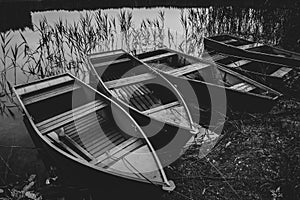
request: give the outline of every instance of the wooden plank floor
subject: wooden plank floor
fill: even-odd
[[[115,88],[111,88],[110,92],[111,91],[114,97],[118,98],[133,107],[137,109],[145,114],[153,117],[161,121],[183,126],[185,127],[189,127],[189,123],[184,109],[177,100],[166,104],[164,104],[155,96],[154,96],[152,91],[146,86],[141,82],[138,83],[128,85],[121,87]],[[116,81],[116,76],[112,78]]]
[[[123,81],[117,78],[119,77],[116,76],[111,76],[109,79],[107,76],[106,80],[111,80],[104,83],[108,86],[114,97],[119,98],[119,99],[132,106],[141,111],[144,111],[152,108],[158,105],[160,105],[160,103],[159,99],[155,97],[149,89],[142,83],[141,79],[137,79],[135,78],[136,76],[125,78],[128,79],[133,80],[135,81],[128,83],[130,84],[120,84],[120,82],[123,83]],[[148,80],[148,75],[145,77],[143,76],[142,80]],[[151,79],[154,76],[150,76]]]
[[[77,149],[82,149],[93,158],[94,163],[98,162],[96,158],[108,150],[125,141],[126,140],[119,130],[115,127],[110,125],[112,124],[104,118],[98,113],[96,115],[92,114],[88,115],[83,118],[81,118],[75,122],[70,123],[64,126],[65,134],[75,143],[74,146],[78,145]]]

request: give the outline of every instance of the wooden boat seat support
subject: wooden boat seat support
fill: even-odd
[[[50,118],[50,119],[45,120],[36,124],[42,135],[43,134],[44,135],[61,127],[73,121],[98,110],[103,108],[108,105],[100,100],[96,100],[94,101],[66,112]]]
[[[105,82],[105,85],[110,89],[124,86],[140,82],[150,80],[156,78],[156,77],[154,74],[150,73],[143,73],[145,74],[141,74],[133,76],[123,78],[110,81]]]
[[[153,113],[158,112],[162,110],[163,110],[173,107],[180,105],[181,104],[177,101],[173,102],[163,105],[153,108],[150,109],[142,112],[144,114],[149,115]]]
[[[182,76],[186,74],[188,74],[192,72],[200,70],[207,67],[211,66],[211,64],[203,63],[195,63],[190,65],[189,65],[176,69],[172,69],[174,70],[167,71],[167,73],[177,77]]]
[[[151,62],[157,60],[158,60],[169,57],[177,55],[178,54],[171,52],[167,52],[169,53],[166,53],[154,56],[149,57],[142,59],[140,59],[144,62]]]

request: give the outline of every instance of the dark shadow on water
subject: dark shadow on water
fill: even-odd
[[[0,3],[0,33],[9,30],[25,29],[25,27],[32,28],[31,16],[31,12],[53,10],[91,10],[111,8],[121,8],[125,7],[136,8],[140,8],[144,7],[148,8],[159,7],[166,7],[189,8],[196,7],[201,8],[212,6],[236,6],[246,8],[272,8],[276,7],[285,8],[292,8],[299,7],[298,1],[294,0],[288,0],[283,2],[278,0],[271,1],[263,0],[250,0],[246,1],[228,0],[223,1],[217,0],[206,0],[202,1],[194,0],[190,1],[168,0],[149,0],[145,1],[139,0],[124,0],[118,1],[100,0],[102,1],[94,0],[68,0],[60,1],[56,0],[36,1],[14,1],[4,0],[5,3]]]
[[[16,30],[20,29],[22,30],[27,27],[31,29],[33,28],[32,21],[31,12],[31,8],[28,4],[24,3],[18,3],[18,5],[12,4],[6,4],[0,5],[0,32],[4,32],[11,29]]]

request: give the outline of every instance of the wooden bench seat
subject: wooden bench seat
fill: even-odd
[[[236,42],[237,40],[232,38],[230,39],[226,39],[228,40],[219,41],[225,44],[233,42]]]
[[[271,74],[270,76],[281,78],[287,74],[291,71],[292,71],[292,68],[282,67],[280,68]]]
[[[54,97],[60,95],[70,92],[71,92],[81,87],[78,85],[74,85],[73,83],[52,89],[49,88],[49,90],[42,91],[36,94],[26,97],[24,97],[23,101],[24,105],[27,105],[41,101]]]
[[[122,54],[125,52],[121,50],[115,50],[117,51],[105,52],[97,53],[89,55],[89,58],[92,59],[102,57],[112,56],[120,54]]]
[[[118,64],[131,61],[131,59],[129,58],[122,58],[120,59],[112,60],[104,62],[93,63],[93,65],[95,68],[108,66],[116,64]]]
[[[66,112],[50,118],[50,119],[45,120],[36,124],[37,128],[39,129],[42,134],[46,134],[67,124],[73,121],[82,117],[98,110],[105,107],[107,105],[104,101],[96,100],[94,101]]]
[[[253,61],[247,60],[238,60],[238,61],[228,64],[227,67],[234,68],[242,67],[242,66],[252,62]]]
[[[124,86],[137,83],[140,82],[150,80],[156,78],[156,76],[154,74],[150,73],[143,73],[145,74],[141,74],[133,76],[123,78],[110,81],[105,82],[105,85],[110,89]]]
[[[165,53],[154,56],[149,57],[142,59],[140,59],[144,62],[151,62],[157,60],[158,60],[169,57],[177,55],[178,54],[171,52],[167,52],[169,53]]]
[[[167,73],[177,77],[182,76],[186,74],[193,73],[191,72],[197,71],[210,66],[212,64],[200,63],[196,63],[194,64],[193,64],[182,67],[168,71],[167,72]]]
[[[240,49],[246,50],[249,49],[253,48],[258,47],[264,46],[264,44],[260,43],[253,43],[245,45],[235,46],[238,47]]]
[[[23,95],[28,94],[33,92],[57,85],[71,81],[75,81],[74,80],[72,77],[68,76],[60,76],[62,77],[52,78],[48,80],[33,84],[28,85],[23,87],[17,88],[16,87],[16,91],[20,96]]]
[[[163,110],[173,107],[180,105],[181,104],[177,101],[173,102],[159,106],[155,107],[145,111],[143,111],[143,113],[149,115],[153,113],[158,112],[162,110]]]
[[[256,88],[256,87],[252,85],[245,82],[241,82],[243,83],[239,83],[230,87],[232,89],[245,92],[248,92]]]

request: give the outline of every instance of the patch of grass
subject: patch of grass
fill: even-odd
[[[300,128],[300,106],[299,99],[284,99],[279,101],[277,105],[269,114],[246,116],[242,119],[230,120],[226,121],[224,132],[225,136],[210,154],[202,159],[197,156],[197,149],[190,151],[172,165],[172,170],[169,169],[170,179],[175,180],[177,184],[176,190],[180,193],[173,193],[169,195],[164,195],[165,199],[187,199],[180,194],[186,195],[191,199],[271,199],[275,200],[280,199],[284,199],[295,200],[300,198],[299,185],[300,187],[300,138],[299,134]]]

